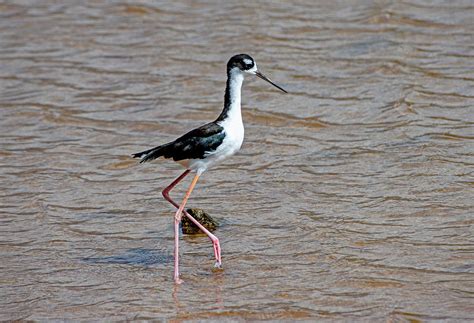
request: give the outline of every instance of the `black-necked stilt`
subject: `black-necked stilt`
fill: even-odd
[[[211,240],[213,244],[216,262],[215,267],[221,267],[221,251],[218,238],[211,233],[183,209],[200,175],[209,168],[238,151],[242,144],[244,137],[244,128],[241,113],[241,88],[244,78],[244,73],[253,74],[275,86],[283,92],[288,93],[284,89],[275,84],[258,70],[253,58],[245,54],[232,56],[227,65],[227,81],[224,102],[224,107],[221,113],[215,121],[208,123],[189,132],[173,141],[139,153],[133,154],[134,158],[141,158],[141,163],[153,160],[160,157],[171,158],[187,169],[162,192],[164,198],[178,209],[175,215],[174,227],[175,241],[175,256],[174,279],[177,284],[181,283],[179,276],[179,225],[183,214],[199,227]],[[170,198],[169,193],[186,175],[195,170],[196,174],[185,195],[180,206]]]

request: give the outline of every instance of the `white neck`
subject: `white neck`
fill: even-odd
[[[234,120],[231,122],[242,122],[241,111],[241,88],[243,83],[244,77],[242,72],[238,68],[234,68],[228,72],[228,77],[225,96],[224,108],[221,114],[218,119],[218,121],[223,121],[228,118]]]

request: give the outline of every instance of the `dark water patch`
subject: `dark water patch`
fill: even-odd
[[[122,254],[113,256],[95,257],[88,257],[82,258],[82,261],[92,264],[115,264],[136,266],[151,267],[166,264],[172,262],[173,256],[167,252],[154,249],[134,248],[126,251]]]

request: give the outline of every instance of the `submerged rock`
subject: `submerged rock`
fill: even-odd
[[[207,229],[212,232],[218,227],[218,222],[215,220],[208,214],[204,210],[197,208],[190,208],[186,211],[201,224]],[[182,223],[182,230],[183,234],[196,234],[202,231],[190,220],[185,216],[183,215],[181,225]]]

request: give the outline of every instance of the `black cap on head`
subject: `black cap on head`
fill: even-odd
[[[240,54],[234,56],[230,58],[227,65],[227,69],[228,71],[236,67],[240,69],[242,71],[246,71],[251,69],[255,66],[255,62],[253,58],[250,56],[246,54]]]

